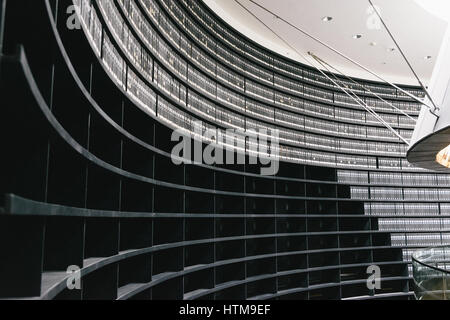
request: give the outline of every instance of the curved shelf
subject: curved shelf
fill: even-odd
[[[382,141],[384,140],[382,138],[378,139],[374,138],[366,138],[363,140]],[[205,96],[205,98],[209,99],[211,101],[216,104],[219,103],[216,98],[215,100],[211,98]],[[141,45],[144,46],[144,44],[140,36],[134,36],[137,37],[139,40]],[[128,22],[129,22],[129,19],[127,17],[123,16],[121,17]],[[346,139],[353,139],[350,137],[344,137],[344,136],[341,138]],[[179,81],[185,81],[184,79],[178,78]],[[327,136],[327,134],[321,133],[322,136]],[[355,137],[356,140],[363,141],[359,138],[357,138]],[[191,86],[190,88],[194,90],[195,91],[196,89]],[[281,127],[285,127],[288,128],[288,127],[281,124]],[[171,74],[176,77],[177,77],[177,75],[173,73]],[[271,122],[264,121],[267,123],[273,123],[273,121]],[[223,107],[227,108],[226,104],[225,106],[224,104]],[[302,132],[307,131],[305,128]],[[232,112],[234,112],[234,110],[229,110]],[[153,55],[156,59],[157,59],[155,55]],[[123,10],[122,6],[120,6],[122,9]],[[135,31],[131,28],[130,29],[134,31]],[[329,133],[328,136],[331,136]],[[247,116],[248,118],[248,115],[244,115]],[[251,114],[250,117],[252,117]]]
[[[301,68],[297,67],[299,71],[303,70],[313,72],[315,77],[323,79],[323,77],[320,73],[316,73],[316,71],[313,67],[305,65],[291,59],[268,50],[251,39],[243,35],[237,30],[230,26],[219,16],[206,6],[201,7],[198,3],[191,1],[183,1],[179,1],[186,10],[191,18],[199,22],[202,28],[200,29],[204,30],[218,41],[232,50],[239,56],[243,55],[247,58],[256,63],[262,68],[269,68],[268,71],[279,70],[293,80],[300,81],[307,79],[307,81],[313,81],[313,79],[297,76],[303,72],[295,72],[284,70],[275,66],[275,58],[279,61],[279,65],[290,65],[291,68],[296,68],[293,66],[301,66]],[[210,31],[218,24],[223,25],[218,28],[225,28],[227,35],[230,35],[236,39],[239,38],[243,40],[235,40],[253,48],[249,50],[240,49],[236,49],[237,46],[230,40],[228,40],[224,37],[218,37],[216,31]],[[195,6],[197,10],[201,11],[203,10],[207,12],[203,17],[210,15],[209,19],[209,23],[197,14],[194,13],[194,10],[189,10],[189,6]],[[381,85],[377,82],[371,81],[363,79],[354,78],[355,82],[377,85]],[[269,61],[264,62],[251,54],[257,52],[260,56],[263,55],[270,57]],[[165,0],[161,2],[166,10],[170,11]],[[408,86],[412,89],[416,89],[416,87]],[[404,99],[409,100],[407,97],[403,97]],[[318,84],[317,80],[313,83]],[[200,41],[198,43],[203,45]],[[386,88],[390,87],[382,86]]]
[[[328,289],[334,287],[338,287],[357,284],[366,284],[367,278],[362,280],[357,280],[347,281],[339,283],[333,284],[321,284],[313,286],[309,288],[300,288],[290,289],[272,294],[266,294],[259,296],[249,298],[249,300],[265,300],[277,298],[283,296],[294,294],[302,292],[305,292],[317,289]],[[381,281],[390,281],[410,279],[409,277],[391,277],[387,278],[381,278]],[[392,293],[396,296],[402,293]],[[408,296],[410,295],[408,292]]]
[[[150,283],[142,284],[132,283],[122,287],[118,288],[118,300],[127,299],[143,291],[166,281],[192,273],[207,269],[211,269],[219,266],[230,265],[248,261],[262,260],[270,257],[318,252],[330,252],[327,250],[317,250],[315,251],[306,251],[270,254],[225,260],[216,261],[215,263],[195,266],[190,266],[181,271],[166,272],[161,274],[153,275],[153,279]],[[138,256],[178,247],[184,247],[189,245],[189,241],[184,243],[178,243],[161,245],[140,249],[128,250],[111,257],[85,259],[83,266],[79,272],[80,279],[109,265]],[[67,289],[67,281],[76,274],[69,274],[66,272],[44,272],[42,275],[42,289],[40,297],[31,297],[26,299],[37,299],[42,300],[53,299],[64,290]],[[251,277],[241,281],[233,281],[208,291],[202,291],[202,293],[197,293],[198,297],[192,296],[189,300],[199,298],[204,295],[227,288],[238,285],[265,279],[277,277],[286,274],[285,272],[279,272],[281,273]],[[369,263],[330,266],[318,268],[307,268],[296,271],[291,269],[291,273],[306,273],[310,272],[351,267],[364,267],[371,264]],[[207,239],[200,241],[191,241],[192,245],[203,243],[218,242],[222,239]],[[396,264],[404,264],[403,262],[394,261],[388,262],[376,263],[380,265],[387,264],[391,265]],[[302,289],[313,290],[315,287]],[[386,281],[391,278],[386,279],[381,279]],[[368,280],[364,278],[364,283]],[[406,279],[412,279],[408,277]]]
[[[261,218],[265,219],[270,218],[307,218],[311,219],[318,218],[336,219],[340,218],[343,219],[347,218],[352,219],[369,219],[380,218],[377,216],[365,216],[338,214],[326,214],[322,215],[314,214],[247,214],[243,213],[229,214],[171,213],[128,212],[98,210],[69,207],[60,205],[44,203],[23,198],[13,194],[6,194],[3,207],[0,207],[0,215],[32,216],[53,216],[76,217],[116,218],[192,218],[201,219],[220,218],[224,219],[245,218]],[[358,233],[412,233],[421,232],[428,233],[435,232],[438,230],[378,230],[362,231],[348,231],[347,234]],[[419,215],[415,216],[402,216],[402,218],[414,218],[418,219],[425,218],[430,218],[430,216]],[[328,232],[321,232],[316,234],[329,234],[337,232],[345,235],[345,231],[330,231]],[[398,215],[384,216],[382,218],[398,218]],[[450,219],[450,215],[446,216],[438,216],[436,217]],[[305,234],[310,233],[298,233],[298,235]]]
[[[414,297],[414,293],[412,292],[404,292],[402,293],[394,293],[380,294],[376,294],[372,296],[361,296],[355,297],[345,298],[342,300],[368,300],[385,299],[389,299],[401,297],[413,298]]]
[[[287,141],[285,142],[283,142],[283,144],[288,145],[296,145],[291,143]],[[111,31],[111,36],[116,39],[116,43],[118,40],[116,38],[115,34],[112,32]],[[388,156],[397,157],[401,155],[395,155],[385,154],[385,156]],[[357,154],[357,151],[356,153],[348,151],[347,154],[353,154]],[[327,148],[321,148],[321,150],[327,150]],[[342,154],[346,154],[345,152],[343,153],[340,151],[338,151],[342,153]],[[217,104],[217,101],[214,102]],[[144,79],[144,81],[148,81],[146,80]],[[126,56],[125,52],[124,55]],[[100,10],[100,11],[104,12],[101,10]],[[188,112],[190,112],[189,109]],[[210,120],[205,120],[208,121]],[[113,5],[112,3],[111,5]],[[317,150],[319,150],[318,148]],[[125,51],[126,53],[126,50]]]
[[[19,58],[21,62],[25,76],[30,82],[30,87],[47,119],[54,127],[60,136],[75,150],[88,160],[114,173],[124,177],[155,185],[172,188],[206,193],[219,195],[236,196],[241,196],[261,198],[294,199],[298,200],[311,199],[315,199],[323,201],[331,201],[336,200],[350,202],[362,201],[357,199],[328,198],[320,197],[300,197],[265,194],[258,194],[231,192],[212,190],[194,187],[184,186],[172,183],[157,180],[132,173],[114,166],[100,159],[83,147],[76,141],[69,134],[58,121],[51,112],[41,95],[26,61],[25,55],[22,50]],[[372,202],[432,202],[435,200],[402,200],[376,200],[372,199]],[[86,97],[92,102],[92,98]]]
[[[206,30],[211,36],[235,52],[239,56],[245,55],[245,59],[249,58],[249,61],[255,62],[261,69],[265,69],[269,73],[274,73],[279,71],[283,72],[283,75],[295,81],[305,82],[308,84],[321,85],[323,88],[328,90],[333,89],[337,92],[340,92],[330,83],[324,84],[317,80],[314,80],[306,77],[292,77],[287,71],[274,67],[274,59],[276,57],[283,61],[288,61],[293,64],[302,66],[299,70],[308,70],[313,72],[315,77],[325,80],[324,82],[328,82],[325,78],[312,67],[300,63],[281,56],[276,53],[270,51],[241,34],[240,32],[236,31],[225,22],[221,18],[208,8],[204,7],[206,11],[213,16],[215,21],[211,25],[203,20],[202,22],[200,17],[189,10],[189,5],[184,1],[180,1],[181,6],[187,9],[187,15],[196,21],[201,21],[197,26],[202,30]],[[218,37],[215,33],[210,31],[214,23],[217,23],[218,20],[229,29],[233,29],[234,33],[239,34],[238,37],[243,38],[247,46],[254,46],[253,52],[261,52],[272,55],[271,61],[266,64],[251,55],[248,50],[236,50],[234,45],[225,41],[224,38]],[[379,83],[362,79],[358,79],[354,78],[355,82],[380,85]],[[395,99],[411,101],[408,97],[402,97],[386,95],[388,99]],[[161,1],[162,7],[165,12],[170,12],[170,8],[165,1]],[[370,93],[365,93],[365,90],[358,90],[360,94],[371,96]],[[198,45],[204,47],[204,44],[196,39],[195,40]],[[209,54],[208,50],[204,50],[206,53],[214,58],[214,55]],[[192,4],[199,8],[198,4],[190,2]],[[408,86],[412,89],[416,89],[416,87]],[[347,82],[347,81],[338,75],[338,77]],[[174,17],[172,21],[178,21]],[[238,68],[235,72],[240,72]],[[382,95],[384,93],[378,93]]]
[[[177,167],[171,164],[170,144],[165,141],[171,130],[184,125],[158,115],[160,102],[174,112],[184,105],[147,78],[150,73],[140,73],[141,66],[133,64],[133,58],[113,38],[106,24],[94,18],[98,11],[89,11],[89,22],[82,24],[83,32],[71,32],[57,22],[71,0],[60,0],[57,4],[48,1],[32,5],[42,10],[34,19],[43,26],[43,42],[52,47],[51,55],[25,36],[7,42],[22,45],[18,55],[2,55],[2,79],[1,88],[9,100],[15,102],[14,112],[27,113],[27,118],[15,113],[10,126],[17,125],[10,135],[21,140],[6,157],[14,160],[16,154],[38,164],[43,177],[42,185],[27,183],[35,180],[36,167],[11,164],[2,169],[18,182],[10,190],[7,182],[0,183],[0,218],[0,250],[19,260],[7,259],[8,268],[15,262],[39,277],[39,282],[25,285],[12,271],[9,277],[28,290],[17,294],[41,299],[123,299],[138,298],[157,299],[168,295],[175,299],[223,298],[232,294],[244,298],[270,298],[267,292],[288,296],[283,288],[297,286],[310,278],[306,292],[330,288],[333,297],[366,297],[355,277],[362,279],[362,270],[374,261],[387,268],[386,281],[395,281],[394,291],[408,290],[408,266],[403,250],[420,246],[415,234],[431,238],[447,229],[445,219],[450,218],[450,196],[446,193],[444,176],[409,169],[404,159],[380,155],[373,164],[363,153],[340,164],[336,154],[332,152],[334,165],[327,165],[325,157],[316,163],[307,157],[298,162],[281,161],[280,175],[262,177],[250,166],[213,166],[197,163]],[[441,229],[418,230],[418,226],[401,229],[381,219],[424,219],[431,224],[440,219]],[[52,270],[63,270],[71,263],[81,265],[82,292],[66,291],[67,273]],[[192,83],[171,71],[164,58],[141,47],[139,53],[155,58],[155,62],[189,92]],[[112,1],[135,39],[139,35],[123,10],[130,0]],[[121,81],[106,59],[119,57],[126,73]],[[19,251],[3,247],[11,241],[30,254],[31,264],[18,256]],[[206,76],[201,67],[173,46],[192,69]],[[172,39],[162,29],[157,31],[162,42],[169,47]],[[152,90],[150,96],[139,95],[145,84]],[[48,64],[52,69],[51,81],[45,82]],[[215,77],[218,83],[231,90],[225,80]],[[165,19],[172,19],[162,4],[161,9]],[[100,29],[103,40],[89,32]],[[228,111],[227,103],[216,103]],[[83,0],[83,4],[91,5],[91,0]],[[186,33],[192,45],[196,41]],[[273,84],[275,92],[284,92]],[[0,287],[0,298],[6,295]],[[116,53],[108,56],[107,49]],[[135,87],[127,85],[135,80]],[[26,168],[23,174],[16,170]]]
[[[202,70],[203,74],[211,79],[216,80],[210,75],[212,74],[203,70],[205,70],[203,65],[194,62],[190,62],[188,56],[175,46],[174,46],[170,40],[167,43],[183,57],[189,65],[194,66],[198,70]],[[289,94],[295,97],[308,100],[315,102],[323,103],[323,100],[315,100],[314,97],[307,97],[296,94],[291,90],[286,89],[282,87],[273,85],[272,88],[284,93]],[[220,84],[225,86],[229,89],[238,94],[246,94],[248,98],[257,100],[262,103],[267,104],[267,101],[247,94],[243,90],[238,90],[224,81]],[[120,1],[116,1],[122,9],[122,17],[128,21],[131,26],[131,22],[129,16],[126,16],[124,10],[126,10]],[[245,79],[247,77],[253,75],[250,73],[241,73],[243,71],[233,70]],[[141,35],[133,29],[134,34],[137,35],[141,44],[146,46],[150,50],[147,45],[145,45]],[[150,18],[147,11],[143,9],[140,1],[136,1],[135,3],[140,9],[146,13],[148,18]],[[361,110],[357,105],[352,106],[340,105],[340,107]],[[261,82],[257,77],[251,78],[262,85],[267,86],[267,83]],[[160,36],[164,37],[163,32],[153,26]],[[177,74],[170,71],[170,68],[167,68],[171,74],[181,80]],[[209,52],[202,49],[205,54],[215,59]],[[386,111],[380,111],[389,114],[394,114],[398,115],[398,113]],[[329,106],[337,106],[330,101]],[[232,63],[227,66],[233,68]],[[284,107],[281,105],[274,105],[277,107]],[[186,35],[185,30],[181,31]],[[198,42],[194,39],[194,40],[198,46]],[[335,87],[335,92],[339,92]],[[413,114],[418,115],[418,111]],[[167,9],[162,6],[163,10]],[[163,63],[165,62],[161,61],[159,62]],[[269,71],[273,73],[273,70]],[[338,118],[336,121],[340,121]],[[171,21],[172,17],[170,17]]]
[[[301,254],[352,251],[356,249],[360,250],[377,249],[386,249],[390,247],[360,247],[356,248],[337,248],[288,252],[282,252],[224,260],[220,260],[210,264],[185,267],[183,271],[165,273],[154,276],[151,282],[146,284],[129,284],[118,289],[118,299],[130,297],[165,281],[199,271],[242,262],[260,260],[275,257],[288,256]],[[84,260],[83,267],[79,272],[82,278],[93,272],[127,259],[173,248],[191,246],[209,243],[217,243],[227,241],[233,241],[241,239],[263,238],[271,235],[255,235],[250,236],[207,239],[157,245],[147,248],[126,250],[114,256],[102,258],[89,258]],[[70,208],[45,204],[41,204],[11,195],[7,197],[5,211],[13,215],[17,214],[21,215],[33,211],[35,215],[45,211],[48,216],[57,215],[70,215],[90,217],[98,216],[116,218],[117,214],[108,214],[85,209]],[[66,283],[69,278],[68,274],[64,272],[45,272],[42,276],[42,289],[40,299],[53,299],[66,288]],[[224,284],[211,290],[211,292],[249,282],[292,274],[334,269],[366,266],[370,263],[361,263],[359,264],[346,264],[286,271],[270,275],[264,275],[248,278],[243,281]],[[394,261],[378,262],[379,265],[401,265],[405,262]],[[188,294],[185,298],[195,298],[207,293],[206,291]],[[137,217],[131,213],[123,213],[120,217],[125,219]],[[34,210],[30,210],[30,206],[39,207]]]

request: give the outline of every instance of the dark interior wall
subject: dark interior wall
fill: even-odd
[[[379,232],[377,218],[365,215],[363,202],[351,199],[350,186],[337,181],[337,168],[281,162],[278,175],[266,177],[259,176],[260,165],[222,166],[174,165],[169,153],[175,143],[170,142],[171,129],[139,108],[130,97],[129,72],[138,72],[137,66],[124,67],[125,88],[117,83],[105,66],[107,54],[104,42],[99,56],[91,48],[83,31],[67,29],[66,10],[71,1],[6,1],[5,43],[0,70],[2,109],[0,132],[5,151],[1,164],[0,194],[4,195],[0,217],[0,298],[33,297],[69,299],[114,299],[119,298],[162,299],[205,298],[217,299],[250,298],[268,294],[275,298],[334,299],[374,294],[364,286],[367,276],[365,269],[372,264],[383,264],[383,276],[395,278],[392,290],[401,295],[409,292],[407,270],[400,248],[391,248],[389,233]],[[81,290],[69,290],[64,286],[69,266],[80,266],[86,272],[81,281]],[[155,95],[155,109],[163,98],[176,105],[154,79],[147,84]],[[109,36],[117,51],[123,50],[106,25],[99,32],[101,42]],[[152,62],[162,65],[166,62],[153,51]],[[126,17],[119,0],[114,5]],[[98,4],[94,2],[93,7],[100,16]],[[288,289],[293,292],[289,296],[281,293]],[[189,89],[192,83],[178,83]],[[184,4],[172,2],[183,10]],[[161,9],[161,17],[170,15]]]

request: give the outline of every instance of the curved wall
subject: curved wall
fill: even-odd
[[[2,95],[8,106],[2,119],[3,137],[12,136],[14,141],[4,141],[11,151],[3,160],[0,192],[6,195],[2,203],[0,242],[7,261],[0,275],[2,283],[0,297],[103,299],[287,298],[292,299],[409,298],[408,256],[409,249],[448,241],[443,231],[449,220],[448,176],[412,168],[405,159],[406,146],[329,83],[315,71],[272,54],[231,30],[198,1],[102,0],[77,0],[82,31],[68,29],[68,0],[28,4],[31,13],[26,27],[13,20],[22,7],[7,2],[4,57],[2,61]],[[204,129],[279,129],[280,170],[276,176],[260,177],[258,165],[213,166],[193,164],[173,165],[171,158],[171,129],[178,128],[192,134],[195,122],[200,120]],[[415,123],[376,101],[370,91],[376,92],[416,118],[420,106],[380,84],[359,80],[358,93],[404,136],[410,136]],[[382,268],[382,289],[374,291],[366,287],[366,267],[375,264]],[[81,267],[81,290],[67,290],[68,266]],[[39,41],[27,32],[31,27],[42,32]],[[16,52],[17,44],[23,45],[24,51]],[[19,278],[25,270],[28,278]],[[407,90],[420,94],[414,87]]]

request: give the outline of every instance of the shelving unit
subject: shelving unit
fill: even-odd
[[[436,211],[444,226],[448,224],[447,176],[415,171],[404,164],[403,146],[377,124],[337,95],[337,90],[307,67],[284,60],[225,29],[217,17],[194,1],[113,0],[79,0],[82,30],[67,30],[65,10],[72,2],[68,0],[25,2],[8,0],[0,71],[2,108],[0,131],[6,152],[1,161],[0,206],[0,298],[75,299],[286,299],[409,298],[408,267],[401,250],[421,245],[430,235],[422,229],[416,241],[417,229],[399,229],[382,219],[395,219],[400,207],[407,220],[424,208],[424,218]],[[242,165],[173,164],[171,157],[173,128],[192,130],[195,119],[212,129],[267,127],[280,129],[281,170],[274,176],[260,176],[261,165]],[[384,95],[415,116],[419,106],[379,84],[361,82],[360,94],[368,99],[367,87]],[[370,292],[365,285],[367,267],[375,263],[382,267],[382,291]],[[80,266],[82,290],[67,290],[68,266]],[[377,105],[387,119],[406,132],[411,132],[411,123]],[[409,240],[393,242],[391,232],[402,234]],[[368,199],[354,197],[358,190],[365,187]],[[26,25],[13,18],[24,11]],[[29,33],[30,28],[42,35],[39,40]],[[402,195],[388,200],[394,189]],[[433,192],[439,199],[424,201]],[[441,229],[431,230],[442,237]]]

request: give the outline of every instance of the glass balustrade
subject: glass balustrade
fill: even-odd
[[[422,249],[417,251],[412,254],[413,275],[414,283],[414,290],[416,299],[421,300],[450,300],[450,247],[433,247],[435,248]]]

